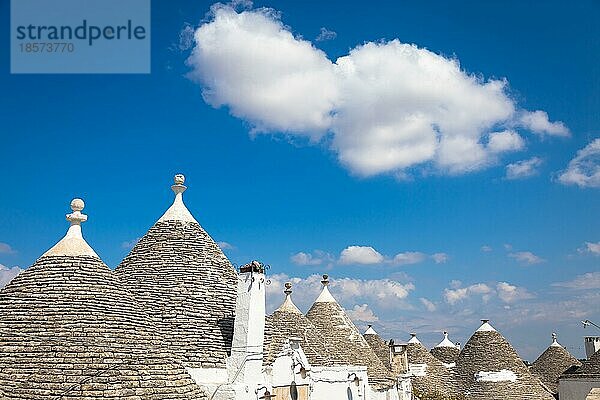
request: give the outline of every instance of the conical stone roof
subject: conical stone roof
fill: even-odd
[[[443,363],[448,367],[453,367],[455,364],[457,359],[460,352],[458,346],[450,341],[448,337],[448,333],[444,331],[444,339],[430,351],[432,355]]]
[[[573,366],[581,366],[581,363],[562,346],[557,342],[555,334],[552,334],[553,339],[552,343],[537,359],[530,368],[530,371],[542,381],[554,393],[558,393],[558,379],[562,373]]]
[[[83,239],[80,224],[88,218],[81,213],[84,202],[76,198],[71,205],[74,212],[66,217],[72,223],[67,235],[26,270],[12,280],[0,293],[0,398],[15,400],[80,399],[206,399],[206,395],[194,382],[182,366],[162,345],[162,340],[148,316],[130,293]]]
[[[185,190],[183,175],[176,175],[172,188],[175,193],[174,203],[139,241],[114,271],[156,322],[170,350],[181,358],[187,367],[225,368],[225,360],[231,349],[237,285],[237,274],[232,265],[215,242],[194,218],[183,203],[182,194]]]
[[[407,345],[407,355],[409,366],[409,372],[414,392],[419,396],[449,396],[455,393],[455,386],[453,381],[451,372],[444,366],[442,362],[430,354],[430,353],[417,338],[415,334],[411,334],[412,336]]]
[[[483,320],[481,327],[474,333],[461,351],[457,361],[455,370],[459,393],[466,394],[468,399],[479,400],[553,400],[552,394],[544,388],[538,378],[534,377],[517,353],[507,340],[489,324],[488,320]]]
[[[298,339],[303,350],[310,364],[314,366],[329,366],[334,364],[332,361],[328,350],[327,341],[314,324],[304,316],[300,310],[296,307],[291,298],[291,283],[287,282],[285,291],[286,297],[284,303],[268,317],[265,332],[265,345],[264,364],[268,365],[272,364],[276,357],[282,350],[286,341],[292,338]]]
[[[306,315],[309,320],[315,325],[330,345],[329,352],[339,366],[348,365],[367,367],[367,374],[371,385],[377,389],[386,389],[395,385],[395,379],[374,352],[342,308],[332,296],[327,287],[329,283],[328,276],[324,275],[322,291]]]
[[[594,353],[590,358],[582,363],[581,367],[568,374],[565,374],[565,376],[574,377],[599,378],[600,378],[600,350]]]
[[[363,335],[364,338],[371,348],[379,358],[387,369],[391,370],[390,350],[389,346],[378,334],[373,328],[370,324],[368,328]]]

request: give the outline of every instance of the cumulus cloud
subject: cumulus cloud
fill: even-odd
[[[581,253],[590,253],[594,255],[599,256],[600,254],[600,242],[585,242],[584,247],[577,250]]]
[[[0,288],[4,287],[5,286],[15,277],[24,270],[16,266],[10,268],[0,264]]]
[[[301,266],[310,266],[321,265],[325,263],[330,263],[335,259],[328,253],[324,252],[320,250],[315,250],[313,253],[299,252],[295,254],[290,257],[290,261],[295,264]]]
[[[225,241],[220,241],[216,243],[221,249],[222,250],[231,250],[235,249],[235,246]]]
[[[131,240],[122,242],[121,244],[121,248],[128,250],[131,250],[137,243],[140,239],[139,237],[138,237]]]
[[[423,298],[419,298],[419,300],[425,307],[429,312],[433,312],[437,310],[437,306],[431,301],[429,299],[425,298],[421,297]]]
[[[454,288],[446,288],[444,291],[444,298],[448,304],[453,305],[460,301],[468,298],[472,295],[481,295],[482,299],[486,302],[490,299],[490,295],[494,290],[486,284],[482,283],[473,284],[467,287],[457,287],[461,283],[455,280],[453,283]]]
[[[488,149],[493,153],[500,153],[510,151],[515,151],[522,150],[525,146],[523,138],[516,132],[512,130],[506,130],[508,131],[496,132],[489,134]]]
[[[566,137],[570,136],[570,130],[561,122],[550,122],[548,115],[545,111],[537,110],[539,111],[527,112],[522,113],[519,121],[520,125],[538,134],[543,134],[553,136],[561,136]]]
[[[496,298],[507,304],[511,304],[521,300],[530,299],[536,297],[525,288],[514,285],[507,282],[499,282],[495,285],[491,285],[484,283],[476,283],[466,287],[461,287],[462,284],[458,281],[453,281],[450,288],[446,288],[443,293],[445,301],[449,304],[452,305],[475,296],[481,299],[485,303],[489,302],[492,298]]]
[[[444,263],[448,261],[449,257],[446,253],[435,253],[431,255],[431,257],[435,262],[437,264]]]
[[[566,170],[561,173],[558,178],[560,182],[566,185],[576,185],[583,188],[587,187],[594,188],[600,187],[600,138],[593,141],[585,147],[577,152],[576,156],[569,163]]]
[[[402,252],[404,253],[399,253],[395,255],[392,261],[394,264],[401,265],[407,265],[419,263],[425,260],[426,254],[419,252]]]
[[[584,290],[589,289],[600,289],[600,272],[589,272],[575,277],[572,281],[560,282],[554,283],[553,286]]]
[[[15,251],[10,245],[6,243],[0,242],[0,253],[9,254],[15,253]]]
[[[493,248],[491,246],[487,245],[483,245],[482,247],[481,245],[481,251],[484,252],[489,252],[493,251]]]
[[[320,32],[316,39],[316,41],[323,41],[332,40],[336,38],[337,37],[337,33],[324,27],[320,27]]]
[[[406,306],[403,302],[415,288],[413,282],[402,283],[389,279],[368,280],[349,278],[339,278],[331,277],[329,287],[332,294],[343,307],[350,309],[357,304],[364,304],[375,305],[383,309]],[[301,293],[298,296],[294,295],[294,301],[300,308],[307,309],[312,304],[322,289],[321,276],[314,274],[305,278],[291,277],[285,274],[276,274],[269,277],[271,282],[267,287],[267,295],[270,310],[276,308],[283,300],[284,282],[292,282],[294,293]]]
[[[379,320],[379,319],[369,307],[366,303],[361,305],[355,305],[351,310],[347,310],[347,314],[354,322],[358,321],[367,322],[375,322]]]
[[[514,162],[516,163],[511,163],[506,166],[506,179],[513,180],[526,178],[534,176],[538,174],[538,170],[543,162],[541,158],[537,157],[532,157],[532,158],[525,160]]]
[[[516,260],[521,263],[526,264],[532,265],[533,264],[538,264],[544,262],[545,260],[537,255],[531,252],[527,251],[523,251],[519,252],[509,253],[508,256],[515,259]]]
[[[194,35],[195,45],[187,62],[191,69],[189,77],[200,84],[205,102],[216,108],[226,106],[233,115],[251,123],[254,133],[277,133],[308,138],[311,143],[322,143],[336,153],[339,161],[353,173],[363,176],[390,173],[399,176],[408,176],[407,169],[416,168],[450,174],[459,174],[481,169],[497,163],[502,154],[522,149],[525,141],[513,128],[520,126],[538,133],[564,136],[566,128],[561,122],[550,122],[543,111],[528,112],[520,109],[507,93],[507,82],[503,80],[486,80],[461,68],[459,61],[398,40],[364,43],[333,62],[310,42],[294,35],[280,20],[277,12],[269,9],[248,10],[239,12],[228,6],[219,5],[212,8],[211,18],[197,28]]]
[[[497,293],[499,298],[506,303],[513,303],[520,300],[530,299],[534,297],[534,295],[530,293],[524,288],[515,286],[510,284],[506,282],[499,282],[496,286]]]
[[[368,246],[349,246],[343,250],[340,254],[340,264],[378,264],[384,262],[384,256],[372,247]]]

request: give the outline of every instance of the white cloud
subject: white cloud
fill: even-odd
[[[506,167],[506,179],[512,180],[519,179],[527,178],[538,174],[538,169],[543,163],[542,159],[537,157],[533,157],[526,160],[518,161],[514,163],[508,164]]]
[[[453,281],[450,288],[446,288],[443,293],[446,302],[451,305],[455,305],[457,303],[470,298],[474,295],[481,299],[484,303],[488,303],[491,299],[496,298],[507,304],[511,304],[521,300],[530,299],[536,297],[525,288],[514,285],[507,282],[499,282],[492,286],[485,283],[476,283],[466,287],[461,287],[460,281]]]
[[[294,264],[302,266],[308,266],[321,265],[324,263],[330,263],[335,259],[328,253],[324,252],[320,250],[316,250],[312,253],[299,252],[291,256],[290,259]]]
[[[490,151],[494,153],[500,153],[510,151],[515,151],[522,150],[525,146],[523,138],[516,132],[512,130],[507,130],[500,132],[495,132],[490,134],[488,144],[487,146]]]
[[[340,162],[355,174],[366,176],[389,173],[399,176],[407,176],[406,170],[415,167],[451,174],[464,173],[484,168],[496,163],[502,153],[524,148],[523,139],[511,127],[522,125],[535,132],[564,136],[565,127],[560,123],[549,122],[546,114],[540,111],[530,113],[519,109],[507,93],[507,82],[503,80],[486,80],[462,70],[458,60],[444,57],[422,48],[396,40],[360,45],[333,62],[310,42],[294,36],[280,20],[277,12],[268,9],[248,10],[238,13],[231,7],[220,5],[212,8],[212,19],[202,24],[195,32],[195,47],[187,62],[191,68],[190,77],[201,84],[204,100],[214,107],[227,106],[233,115],[251,123],[254,133],[271,132],[308,138],[313,142],[321,141],[336,153]]]
[[[571,135],[567,127],[561,122],[550,122],[548,115],[546,112],[538,110],[539,111],[527,112],[523,112],[520,118],[520,125],[530,130],[535,133],[553,136],[558,136],[567,137]]]
[[[523,251],[519,252],[509,253],[509,257],[513,258],[519,262],[526,264],[538,264],[544,262],[545,260],[531,252],[527,251]]]
[[[6,243],[0,242],[0,253],[9,254],[15,253],[15,251],[10,245]]]
[[[482,299],[486,302],[490,299],[490,294],[494,291],[487,284],[481,283],[474,284],[464,288],[458,287],[461,285],[460,281],[454,281],[450,283],[452,288],[446,288],[443,295],[445,299],[448,304],[453,305],[460,301],[468,298],[472,295],[481,295]]]
[[[554,283],[553,286],[569,288],[574,289],[600,289],[600,272],[590,272],[578,276],[574,279],[570,281]]]
[[[600,241],[595,243],[591,242],[585,242],[585,247],[577,250],[581,253],[590,253],[597,256],[600,255]]]
[[[484,252],[489,252],[493,251],[492,247],[488,245],[485,245],[481,246],[481,251]]]
[[[316,41],[323,41],[332,40],[336,38],[337,37],[337,33],[324,27],[320,27],[320,32],[316,39]]]
[[[377,251],[373,247],[367,246],[349,246],[343,250],[340,254],[340,264],[378,264],[384,262],[384,257]]]
[[[220,241],[216,243],[221,249],[222,250],[231,250],[235,249],[235,246],[234,246],[228,242],[224,241]]]
[[[355,305],[351,310],[347,310],[347,314],[354,322],[358,321],[367,322],[375,322],[379,320],[379,319],[369,307],[366,303],[361,305]]]
[[[499,298],[506,303],[513,303],[520,300],[530,299],[534,297],[533,294],[529,293],[525,288],[512,285],[506,282],[499,282],[496,286],[497,293]]]
[[[437,308],[435,304],[431,301],[426,298],[422,298],[419,298],[420,301],[430,313],[436,311]]]
[[[330,290],[334,296],[343,307],[350,308],[357,304],[364,304],[375,305],[382,309],[405,307],[404,301],[415,288],[413,282],[403,283],[388,279],[366,280],[350,278],[340,278],[330,277]],[[270,310],[276,308],[283,300],[283,293],[284,283],[290,281],[293,285],[294,297],[294,302],[303,309],[310,307],[322,289],[321,276],[314,274],[304,278],[290,277],[285,274],[276,274],[269,277],[271,284],[267,286],[267,298]]]
[[[435,253],[431,255],[431,257],[435,262],[436,264],[445,263],[448,261],[449,257],[446,253]]]
[[[0,288],[3,288],[5,286],[15,277],[21,272],[24,270],[16,266],[11,268],[5,266],[1,264],[0,265]]]
[[[558,178],[561,183],[568,185],[576,185],[580,187],[589,187],[596,188],[600,187],[600,138],[593,141],[584,148],[578,151],[575,157],[569,163],[567,169],[560,174]]]
[[[228,106],[234,116],[247,120],[252,124],[257,132],[275,131],[280,132],[300,132],[319,138],[331,125],[332,107],[338,96],[337,80],[333,66],[324,53],[313,46],[309,41],[298,39],[268,10],[245,11],[238,13],[228,6],[221,5],[213,7],[214,21],[201,25],[195,32],[196,46],[187,62],[193,67],[189,77],[203,84],[203,98],[214,107]]]
[[[140,239],[139,237],[128,241],[122,242],[121,245],[122,248],[125,249],[129,250],[133,248],[137,243]]]
[[[394,264],[401,265],[405,265],[416,264],[424,261],[427,256],[426,254],[419,252],[402,252],[404,253],[399,253],[395,255],[392,261]]]

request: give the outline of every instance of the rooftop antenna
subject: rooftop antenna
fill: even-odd
[[[584,329],[588,326],[592,325],[593,326],[600,330],[600,326],[590,320],[587,319],[580,322],[582,323]]]

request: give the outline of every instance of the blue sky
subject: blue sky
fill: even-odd
[[[440,330],[450,329],[454,340],[465,342],[481,318],[490,318],[526,358],[532,359],[549,343],[552,330],[577,355],[582,356],[582,319],[600,320],[600,247],[598,173],[600,114],[600,32],[594,21],[600,6],[592,1],[573,3],[549,2],[543,8],[532,2],[426,2],[372,2],[368,5],[344,2],[255,2],[252,7],[219,8],[225,17],[244,24],[238,32],[224,30],[211,2],[152,2],[152,73],[148,75],[9,75],[9,52],[0,52],[0,120],[2,136],[0,178],[5,183],[0,202],[0,272],[8,276],[15,265],[24,269],[65,233],[68,203],[75,195],[85,199],[89,221],[84,228],[86,239],[111,268],[129,252],[128,244],[145,233],[171,202],[170,185],[174,172],[187,174],[186,204],[215,240],[231,244],[226,253],[237,265],[256,258],[272,266],[271,307],[279,302],[282,281],[294,278],[297,304],[307,309],[320,287],[316,274],[327,272],[333,278],[332,289],[361,327],[372,322],[383,336],[403,339],[414,330],[430,345],[441,339]],[[452,124],[464,113],[463,130],[474,128],[475,139],[487,146],[476,160],[469,146],[454,148],[452,154],[420,142],[429,128],[438,142],[454,134]],[[402,140],[411,127],[402,120],[380,130],[381,121],[402,114],[423,117],[425,128]],[[259,31],[290,47],[278,54],[261,53],[265,37],[252,38]],[[461,65],[444,85],[427,84],[428,79],[450,71],[453,61]],[[491,151],[491,134],[503,132],[502,151]],[[8,26],[8,3],[0,4],[3,26]],[[196,29],[201,28],[200,42],[185,42]],[[486,84],[506,81],[503,88],[493,90]],[[280,84],[295,79],[300,74],[300,86]],[[372,93],[371,77],[382,86]],[[202,47],[212,38],[217,39],[213,48]],[[239,13],[256,18],[240,22]],[[322,28],[331,33],[317,41]],[[3,28],[1,40],[8,41],[8,30]],[[413,161],[422,149],[427,155]]]

